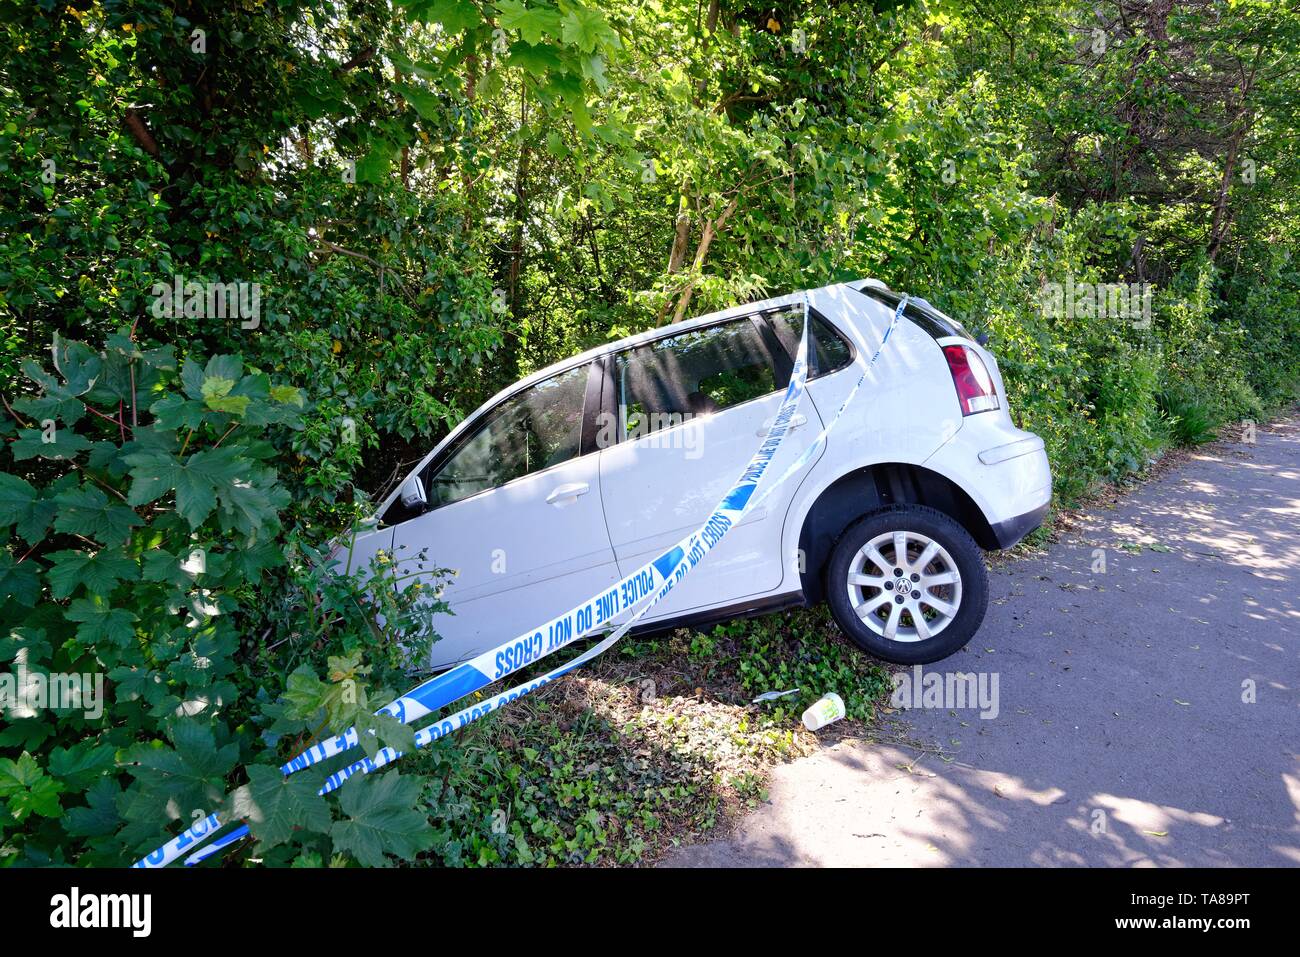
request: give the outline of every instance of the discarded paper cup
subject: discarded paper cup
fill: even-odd
[[[845,704],[839,695],[833,692],[827,694],[813,704],[803,713],[802,720],[805,727],[810,731],[816,731],[844,717],[846,713]]]

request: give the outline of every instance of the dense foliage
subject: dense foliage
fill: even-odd
[[[316,554],[456,421],[502,384],[591,344],[742,300],[867,274],[926,297],[993,339],[1018,421],[1047,439],[1061,499],[1141,468],[1168,443],[1203,441],[1227,423],[1256,419],[1296,396],[1300,333],[1295,150],[1300,15],[1283,0],[888,0],[751,5],[725,0],[590,4],[572,0],[3,0],[0,4],[0,385],[5,397],[0,468],[1,665],[17,674],[103,674],[110,703],[95,718],[83,707],[6,710],[0,729],[0,863],[124,863],[222,802],[256,807],[257,859],[276,864],[412,859],[537,862],[587,855],[607,804],[563,778],[552,817],[502,836],[447,783],[481,781],[482,758],[441,747],[412,774],[367,775],[327,802],[306,773],[282,781],[277,761],[328,730],[358,719],[399,745],[410,731],[363,717],[406,683],[420,649],[385,641],[373,613],[396,623],[411,612],[381,566],[370,583],[321,576]],[[1150,284],[1149,314],[1045,309],[1045,289],[1083,283]],[[237,284],[249,313],[187,308],[189,284]],[[487,773],[504,801],[530,773],[492,757]]]

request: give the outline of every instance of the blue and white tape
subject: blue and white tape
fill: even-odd
[[[834,416],[829,419],[820,432],[798,457],[775,482],[771,483],[758,499],[752,503],[750,507],[756,507],[785,482],[816,457],[829,434],[860,389],[896,327],[903,312],[910,299],[910,295],[904,294],[896,308],[890,323],[883,334],[881,342],[871,357],[862,367],[860,376],[842,401]],[[807,322],[805,318],[805,333],[807,328]]]
[[[545,674],[432,723],[415,734],[415,748],[421,748],[575,669],[608,649],[682,580],[745,515],[812,459],[878,359],[908,299],[901,301],[880,345],[832,419],[792,465],[756,498],[754,494],[766,476],[767,468],[778,451],[805,390],[810,329],[808,304],[805,296],[803,333],[786,393],[771,428],[729,492],[700,527],[661,554],[614,585],[556,618],[417,686],[379,711],[410,724],[589,635],[613,626],[614,620],[636,609],[603,640],[574,659]],[[225,823],[214,813],[133,865],[142,868],[165,867],[212,836]],[[281,767],[287,776],[344,753],[360,743],[355,726],[306,750]],[[356,773],[368,773],[402,758],[403,753],[384,747],[372,758],[363,758],[329,776],[319,793],[330,793]],[[248,836],[248,826],[241,825],[185,859],[186,865],[194,865]]]
[[[185,866],[195,866],[204,860],[217,854],[241,840],[250,833],[247,825],[241,825],[240,827],[228,833],[215,838],[187,857],[184,862]]]
[[[603,640],[576,658],[537,678],[433,723],[415,734],[415,748],[423,747],[444,736],[577,668],[606,651],[667,594],[683,576],[699,563],[717,541],[710,542],[701,552],[696,546],[697,539],[724,510],[728,497],[724,498],[708,522],[658,559],[680,551],[682,556],[672,574],[666,576],[651,600]],[[718,537],[739,522],[744,513],[757,506],[816,456],[834,425],[858,392],[893,331],[910,297],[904,296],[897,308],[879,346],[842,402],[835,415],[802,453],[775,482],[769,484],[759,496],[748,498],[737,515]],[[368,773],[399,759],[403,753],[387,747],[380,750],[374,758],[366,757],[331,774],[321,789],[322,794],[335,790],[356,773]],[[805,301],[805,330],[796,363],[805,363],[808,322]],[[789,422],[799,401],[796,397],[794,405],[784,417],[779,413],[776,422]],[[754,487],[762,480],[761,474]],[[781,412],[786,413],[784,402]]]
[[[151,868],[165,866],[187,851],[196,848],[223,827],[226,823],[220,817],[218,812],[213,812],[183,831],[169,842],[135,863],[132,867],[141,868]]]

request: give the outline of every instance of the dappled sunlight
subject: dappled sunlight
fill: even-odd
[[[1295,821],[1300,824],[1300,773],[1295,774],[1283,774],[1282,778],[1289,797],[1295,809]]]
[[[927,667],[934,671],[997,672],[1001,679],[999,716],[985,722],[970,711],[916,709],[884,715],[865,741],[838,744],[774,772],[770,802],[748,819],[733,839],[674,854],[671,862],[938,866],[1011,865],[1160,867],[1300,865],[1300,759],[1296,752],[1300,678],[1296,623],[1300,610],[1300,509],[1293,493],[1278,495],[1277,480],[1295,480],[1300,431],[1286,421],[1260,432],[1260,445],[1198,454],[1108,508],[1088,510],[1053,545],[1033,555],[993,565],[989,609],[979,635],[954,658]]]
[[[1043,866],[1090,865],[1123,866],[1180,866],[1190,863],[1178,848],[1187,828],[1222,828],[1228,821],[1218,815],[1105,792],[1093,793],[1087,800],[1067,800],[1064,788],[1027,786],[1017,776],[954,764],[928,780],[919,795],[926,807],[922,828],[901,827],[913,842],[931,843],[946,864],[970,864],[989,863],[980,851],[996,841],[1021,847],[1028,863]],[[1199,863],[1233,863],[1226,854]],[[1050,836],[1027,840],[1025,833],[1046,831]],[[920,766],[935,765],[932,758]]]

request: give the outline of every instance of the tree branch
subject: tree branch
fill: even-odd
[[[133,107],[128,107],[124,119],[124,125],[145,152],[156,159],[160,158],[160,147],[140,115]]]
[[[336,75],[341,75],[367,63],[375,56],[376,50],[375,46],[368,46],[351,58],[339,66],[335,71]]]

